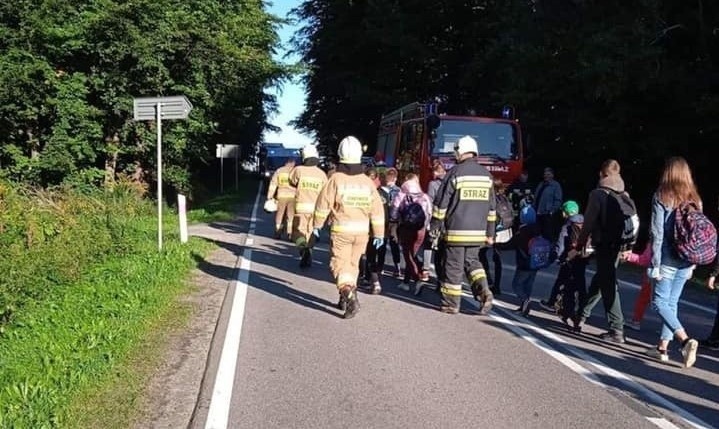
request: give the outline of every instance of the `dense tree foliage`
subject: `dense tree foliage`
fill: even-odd
[[[130,2],[118,0],[37,1],[17,0],[0,4],[0,172],[12,179],[39,185],[50,185],[63,183],[94,184],[113,181],[118,174],[125,174],[144,182],[152,182],[155,175],[154,123],[136,123],[132,121],[132,97],[185,94],[195,107],[188,121],[163,121],[165,178],[176,189],[187,189],[194,175],[214,159],[215,143],[242,144],[249,151],[262,136],[268,112],[275,107],[275,99],[264,90],[287,76],[289,69],[273,60],[272,54],[279,41],[275,30],[281,21],[267,13],[261,0],[138,0]]]
[[[712,177],[719,153],[716,142],[719,124],[719,3],[702,0],[438,0],[431,2],[415,0],[305,0],[295,13],[307,23],[294,41],[307,66],[308,108],[296,122],[303,128],[315,131],[322,142],[331,146],[344,134],[355,133],[372,145],[380,114],[402,104],[438,94],[446,96],[453,108],[497,112],[504,103],[514,105],[526,134],[531,136],[531,165],[535,171],[546,164],[553,165],[572,196],[581,198],[596,180],[596,171],[602,157],[616,157],[624,165],[625,177],[637,199],[647,200],[666,155],[685,155],[694,167],[705,199],[714,207],[719,190]]]

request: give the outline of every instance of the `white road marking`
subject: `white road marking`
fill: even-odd
[[[680,429],[680,428],[669,421],[663,418],[660,418],[646,417],[647,419],[648,420],[657,426],[663,429]]]
[[[573,371],[593,382],[602,384],[593,373],[594,380],[587,377],[587,369],[583,367],[578,371],[576,363],[555,349],[538,340],[536,343],[528,338],[534,338],[526,330],[531,330],[562,345],[568,351],[582,361],[591,365],[605,375],[614,379],[628,388],[640,394],[643,398],[676,414],[692,427],[699,429],[710,429],[714,427],[640,383],[628,376],[607,366],[586,353],[573,346],[563,338],[551,332],[520,316],[510,315],[514,321],[509,321],[504,317],[491,313],[489,317],[502,322],[509,322],[513,332],[517,333],[516,329],[523,331],[522,337]],[[463,295],[473,306],[479,306],[471,294],[463,291]],[[503,307],[506,311],[509,307],[508,304],[495,300],[493,304],[497,307]]]
[[[227,429],[229,414],[238,356],[250,272],[252,251],[249,247],[245,247],[241,260],[228,322],[212,395],[205,427],[207,429]],[[246,237],[246,246],[252,245],[253,239],[249,237],[254,234],[260,197],[262,190],[262,183],[260,183],[252,212],[249,230]]]

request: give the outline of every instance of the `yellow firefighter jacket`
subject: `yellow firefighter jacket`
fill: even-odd
[[[268,199],[273,199],[276,191],[277,193],[276,199],[283,200],[294,199],[297,191],[290,185],[289,178],[293,167],[284,166],[276,170],[271,179],[267,195]]]
[[[291,186],[297,189],[295,204],[295,214],[313,214],[315,209],[315,204],[322,189],[327,182],[327,176],[319,167],[302,165],[294,168],[290,174],[289,181]]]
[[[314,214],[314,228],[321,228],[329,217],[332,224],[330,232],[344,234],[368,234],[371,226],[372,235],[377,238],[383,238],[385,233],[385,213],[381,198],[372,180],[363,174],[355,175],[350,175],[340,172],[335,172],[329,179],[318,197]]]

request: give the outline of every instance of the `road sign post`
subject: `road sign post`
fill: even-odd
[[[157,185],[158,215],[158,250],[162,250],[162,151],[162,120],[177,119],[186,119],[192,109],[192,105],[185,96],[170,96],[168,97],[151,97],[135,98],[133,101],[133,112],[135,121],[155,121],[157,130]]]
[[[235,158],[235,188],[239,190],[239,177],[238,173],[239,165],[239,156],[240,146],[238,145],[216,144],[216,158],[220,158],[220,192],[224,194],[224,180],[225,176],[224,171],[224,158]]]

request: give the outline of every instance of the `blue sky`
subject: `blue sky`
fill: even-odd
[[[266,132],[264,136],[266,142],[281,142],[286,146],[299,147],[312,141],[312,137],[301,134],[287,123],[295,118],[304,110],[305,96],[305,90],[304,85],[298,82],[287,82],[280,88],[274,88],[268,91],[278,97],[279,111],[269,118],[269,122],[282,128],[282,132],[276,133]],[[285,25],[280,28],[279,33],[282,45],[276,55],[277,59],[284,62],[295,62],[299,59],[295,56],[284,58],[291,38],[298,27],[294,25]],[[288,16],[289,11],[300,4],[302,0],[274,0],[270,2],[268,11],[276,16],[284,18]]]

